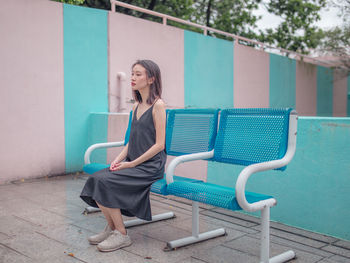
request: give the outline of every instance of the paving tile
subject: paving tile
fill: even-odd
[[[25,255],[29,257],[35,261],[35,262],[42,261],[43,258],[54,257],[62,255],[68,248],[63,244],[46,237],[38,233],[35,232],[31,234],[26,234],[18,235],[10,239],[5,240],[2,244]]]
[[[19,219],[23,221],[31,223],[38,226],[42,226],[46,227],[72,223],[70,222],[73,222],[73,220],[58,214],[52,213],[53,212],[46,211],[40,208],[41,209],[34,209],[31,211],[22,211],[24,212],[19,211],[15,214],[13,215],[15,216]]]
[[[150,258],[148,259],[134,254],[129,252],[124,249],[120,249],[115,251],[109,252],[100,252],[95,246],[91,245],[88,249],[81,250],[83,249],[76,250],[74,249],[70,250],[70,253],[73,253],[74,257],[84,262],[89,263],[132,263],[163,263]]]
[[[227,242],[223,245],[232,248],[245,253],[259,257],[260,253],[260,240],[248,236],[244,236],[231,241]],[[311,263],[316,262],[322,259],[322,257],[314,254],[303,251],[298,250],[294,249],[295,252],[298,258],[290,262],[309,262]],[[270,242],[270,257],[277,255],[286,251],[290,250],[290,248],[286,246],[281,245]]]
[[[332,253],[338,255],[343,256],[349,258],[349,263],[350,261],[350,250],[344,248],[331,245],[329,245],[324,247],[321,249]]]
[[[286,239],[274,236],[271,236],[270,238],[271,242],[278,244],[283,245],[290,248],[291,249],[295,249],[307,252],[323,257],[329,257],[333,255],[332,253],[319,249],[312,247],[296,242]],[[256,238],[260,238],[260,233],[258,237],[257,235]]]
[[[19,186],[14,185],[10,185],[2,186],[0,184],[0,201],[4,202],[5,201],[18,198],[19,196],[18,192],[16,191],[18,187]]]
[[[210,249],[206,251],[202,251],[195,254],[193,257],[197,259],[203,260],[204,262],[217,263],[254,263],[259,262],[258,257],[232,249],[228,247],[222,246],[217,246],[215,247]]]
[[[201,214],[209,216],[225,221],[230,222],[230,223],[240,225],[244,227],[251,227],[256,226],[256,223],[250,222],[234,217],[219,213],[214,212],[210,210],[206,211],[202,211]]]
[[[168,224],[173,227],[184,230],[189,234],[186,235],[191,235],[192,231],[192,220],[191,218],[183,220],[179,221],[178,221],[173,224],[166,222],[166,224]],[[200,217],[199,224],[199,229],[200,233],[201,233],[213,230],[224,227],[222,226],[219,226],[205,219],[201,218]],[[246,233],[230,228],[226,228],[225,227],[226,235],[222,238],[222,242],[224,242],[245,235]],[[171,240],[173,240],[178,239],[174,237],[173,236]],[[186,237],[184,236],[180,236],[179,238]]]
[[[39,230],[43,227],[41,226],[33,223],[22,219],[12,215],[9,215],[5,216],[1,216],[0,219],[0,232],[4,237],[9,238],[17,235],[24,234],[28,233],[31,234],[38,230]]]
[[[330,262],[344,263],[348,263],[350,262],[350,258],[346,257],[344,257],[337,255],[335,255],[329,258],[329,260],[333,260]]]
[[[187,258],[177,262],[175,263],[204,263],[202,262],[207,263],[211,263],[203,260],[197,259],[193,257],[189,257],[191,258]]]
[[[66,244],[68,248],[69,247],[81,249],[86,249],[91,246],[87,240],[87,238],[96,233],[94,233],[90,231],[74,225],[73,225],[68,224],[64,225],[52,228],[46,228],[36,232],[39,233],[50,239],[55,240],[58,242]]]
[[[90,231],[93,233],[98,233],[102,231],[105,227],[107,222],[106,221],[104,217],[99,213],[97,213],[92,215],[88,215],[83,219],[78,221],[78,220],[71,223],[73,225]]]
[[[26,198],[17,196],[19,197],[12,199],[5,202],[1,202],[0,207],[1,215],[8,215],[26,212],[31,212],[31,211],[40,209],[41,207]]]
[[[255,234],[260,232],[252,228],[243,227],[243,226],[232,223],[208,216],[204,216],[203,219],[213,224],[219,226],[217,227],[222,227],[239,231],[244,233],[251,234]]]
[[[0,243],[0,262],[7,263],[34,263],[35,261],[26,255],[25,255],[14,250],[4,246]]]
[[[336,246],[344,248],[350,250],[350,241],[340,240],[337,241],[333,243],[335,246]]]
[[[132,234],[130,236],[134,243],[130,246],[123,249],[138,256],[142,258],[150,257],[155,260],[159,262],[170,262],[168,263],[180,261],[191,256],[192,252],[188,247],[184,249],[180,250],[176,250],[165,252],[164,253],[163,249],[166,245],[166,243],[157,240],[146,236],[141,234]]]
[[[86,216],[83,212],[85,210],[77,206],[67,203],[65,204],[60,204],[49,206],[45,208],[41,208],[44,210],[55,214],[60,215],[63,217],[65,217],[74,220],[72,221],[77,221],[82,220],[87,217]],[[89,215],[93,215],[95,213],[93,213]]]
[[[165,224],[159,225],[158,223],[155,227],[155,223],[153,226],[149,225],[148,224],[148,228],[145,226],[143,227],[139,230],[134,230],[138,233],[143,233],[141,234],[157,240],[160,241],[165,242],[165,243],[169,241],[178,239],[191,235],[191,232],[183,230],[183,229],[172,226]]]
[[[191,213],[192,211],[192,207],[189,205],[185,204],[170,200],[166,200],[166,202],[161,200],[151,200],[151,204],[152,208],[154,206],[168,207],[168,209],[179,209],[189,212],[187,213]]]
[[[316,248],[321,248],[328,244],[323,242],[322,242],[301,236],[297,234],[295,234],[288,232],[283,231],[276,229],[270,228],[270,231],[271,237],[275,236],[285,240],[288,241],[292,241],[296,243],[300,243],[300,244]]]
[[[222,208],[218,208],[216,207],[210,210],[212,211],[221,214],[222,214],[237,218],[260,225],[261,219],[260,221],[260,217],[257,217],[249,215],[246,214],[238,211],[234,211]]]
[[[327,258],[325,259],[321,259],[323,260],[316,262],[319,263],[337,263],[337,262]]]
[[[302,238],[309,239],[311,243],[315,241],[314,245],[315,244],[321,244],[317,242],[320,242],[324,244],[330,244],[335,242],[339,239],[337,239],[333,237],[323,235],[318,233],[314,233],[306,230],[300,229],[293,227],[281,224],[281,223],[274,222],[270,222],[270,227],[271,231],[276,230],[275,234],[279,230],[285,233],[291,233],[292,235],[299,236],[300,240],[302,240]],[[260,230],[260,226],[256,226],[252,228],[254,228],[258,230]]]

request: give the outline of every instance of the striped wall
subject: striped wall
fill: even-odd
[[[331,69],[268,53],[228,41],[116,13],[68,5],[46,0],[18,0],[1,2],[0,17],[0,33],[3,37],[0,52],[0,139],[0,184],[19,179],[81,171],[85,151],[90,144],[98,142],[122,140],[128,118],[126,114],[114,114],[107,112],[113,98],[120,104],[120,86],[117,81],[117,72],[125,72],[125,78],[127,113],[132,105],[129,84],[131,65],[139,58],[151,59],[158,63],[162,71],[163,85],[163,97],[169,108],[196,107],[216,107],[220,108],[241,107],[293,107],[303,116],[314,116],[300,118],[297,154],[286,173],[272,172],[258,176],[248,186],[250,190],[271,191],[279,200],[279,206],[272,210],[272,216],[275,220],[307,229],[348,239],[350,238],[342,229],[349,229],[350,217],[344,205],[348,204],[349,185],[346,179],[350,169],[347,161],[349,140],[349,118],[327,118],[350,116],[350,77],[345,77]],[[194,164],[184,164],[175,173],[230,186],[241,168],[199,161]],[[100,150],[93,154],[93,161],[111,161],[119,150]],[[325,218],[320,222],[312,223],[316,216]],[[264,178],[269,176],[269,184],[265,183]]]

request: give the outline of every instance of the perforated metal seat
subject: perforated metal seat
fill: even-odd
[[[242,210],[237,201],[236,196],[235,189],[214,184],[203,182],[188,182],[184,181],[174,180],[174,182],[168,185],[168,193],[191,200],[235,211],[236,210]],[[247,200],[251,203],[267,199],[272,198],[272,196],[264,195],[247,191],[245,192]]]

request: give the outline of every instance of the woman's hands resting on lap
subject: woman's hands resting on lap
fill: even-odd
[[[116,171],[128,168],[133,168],[134,166],[132,162],[120,162],[116,160],[112,162],[110,166],[110,170],[112,171]]]

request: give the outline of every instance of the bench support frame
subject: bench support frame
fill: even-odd
[[[167,246],[166,246],[165,250],[172,250],[176,248],[196,243],[207,240],[213,238],[221,236],[226,234],[225,228],[221,228],[214,230],[202,233],[199,233],[199,203],[195,201],[192,204],[192,236],[190,236],[180,239],[167,242]]]

